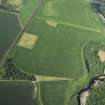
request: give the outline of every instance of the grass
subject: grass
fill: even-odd
[[[64,105],[65,101],[66,101],[65,96],[66,89],[67,87],[68,81],[60,81],[58,82],[41,82],[40,84],[41,98],[43,102],[43,105]]]
[[[31,82],[19,81],[21,82],[17,81],[0,81],[0,103],[2,103],[2,105],[34,105],[34,101],[35,101],[33,97],[35,96],[33,96],[34,92],[34,87],[32,83]]]
[[[4,12],[0,12],[0,61],[1,61],[3,57],[13,42],[21,30],[21,28],[17,15],[16,15],[12,13]]]

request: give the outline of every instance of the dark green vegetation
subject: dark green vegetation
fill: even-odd
[[[14,59],[11,58],[7,60],[5,66],[3,67],[4,71],[1,76],[2,76],[2,79],[5,80],[21,80],[34,81],[36,80],[35,76],[31,74],[27,73],[16,67],[15,62],[14,64]]]
[[[100,86],[95,88],[95,90],[94,88],[88,98],[86,105],[105,105],[105,83],[104,81],[101,85],[100,83]]]
[[[16,14],[5,12],[0,12],[0,64],[1,62],[2,57],[3,58],[6,53],[8,53],[8,51],[10,48],[10,47],[19,34],[19,33],[21,30],[21,28],[19,20]]]
[[[85,46],[84,57],[86,65],[86,67],[91,78],[103,73],[105,68],[105,62],[101,62],[100,57],[99,59],[98,53],[100,50],[105,51],[105,45],[98,43],[91,42],[89,43]]]
[[[51,81],[53,82],[49,81],[51,82],[41,82],[40,85],[40,89],[41,97],[43,104],[44,105],[50,105],[48,104],[53,105],[65,105],[66,101],[68,102],[70,101],[66,99],[66,97],[67,99],[66,94],[68,83],[68,81]]]
[[[0,103],[3,105],[35,105],[34,102],[35,101],[34,98],[34,94],[33,94],[35,89],[34,85],[30,82],[20,81],[21,82],[17,81],[0,81]]]

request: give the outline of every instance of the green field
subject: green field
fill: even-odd
[[[105,43],[105,31],[102,24],[101,23],[99,17],[91,10],[90,6],[86,0],[77,0],[79,1],[73,0],[43,0],[43,4],[38,13],[33,19],[31,24],[27,31],[28,35],[34,35],[38,38],[35,43],[31,45],[30,50],[27,46],[27,44],[31,44],[25,39],[21,41],[27,41],[25,46],[25,43],[19,47],[19,46],[16,47],[14,56],[16,63],[17,67],[18,67],[27,72],[37,75],[46,76],[59,77],[63,78],[64,77],[68,79],[69,80],[73,80],[68,83],[66,82],[68,81],[62,81],[44,82],[40,84],[40,88],[41,92],[40,96],[42,100],[43,105],[77,105],[77,93],[78,93],[80,89],[84,87],[88,81],[89,77],[85,63],[84,54],[84,48],[86,44],[92,41],[94,42]]]
[[[39,38],[36,43],[32,50],[27,49],[19,47],[16,48],[15,58],[16,60],[16,64],[21,68],[26,71],[37,74],[38,75],[60,76],[65,77],[70,77],[77,78],[84,75],[85,74],[87,70],[85,68],[83,56],[83,52],[84,44],[88,42],[90,40],[99,40],[101,43],[101,38],[103,39],[104,36],[100,33],[86,30],[77,28],[75,28],[68,26],[59,24],[56,28],[50,27],[43,21],[38,19],[36,20],[34,19],[33,23],[28,31],[29,32],[31,33],[39,36]]]
[[[24,48],[17,47],[16,50],[15,57],[17,65],[23,69],[24,70],[40,75],[64,76],[69,77],[76,77],[83,76],[86,72],[85,68],[82,53],[83,55],[83,48],[86,42],[87,42],[91,40],[95,40],[93,41],[100,39],[100,43],[101,41],[100,37],[101,38],[103,39],[104,35],[104,33],[98,18],[94,13],[89,7],[89,4],[84,0],[75,1],[73,0],[67,1],[69,0],[62,0],[59,4],[58,0],[54,0],[55,3],[50,4],[53,0],[45,0],[45,1],[42,7],[39,12],[37,17],[34,18],[30,27],[28,30],[29,33],[34,34],[39,36],[38,40],[33,49],[29,50]],[[53,15],[48,16],[44,14],[46,10],[46,7],[52,8],[53,11],[57,12],[57,16],[51,16]],[[55,27],[50,26],[46,23],[47,19],[49,21],[53,21],[58,22],[58,25]],[[67,5],[65,9],[63,9],[63,4]],[[79,13],[81,14],[78,17],[78,19],[76,15]],[[71,3],[73,7],[70,9]],[[50,7],[47,5],[49,4],[52,6]],[[62,19],[61,19],[57,17],[62,17]],[[77,8],[79,5],[80,9]],[[69,20],[65,19],[68,17]],[[76,18],[77,20],[79,22],[76,22]],[[85,8],[84,10],[81,8]],[[79,11],[83,10],[83,12]],[[88,13],[88,17],[86,13]],[[70,12],[72,13],[67,13]]]
[[[34,102],[35,101],[34,98],[34,87],[32,83],[31,82],[19,81],[21,82],[17,81],[0,81],[0,103],[3,105],[35,105]]]
[[[21,28],[20,23],[16,14],[5,12],[0,12],[0,63],[1,61],[4,56],[8,51],[11,45],[15,39],[19,34],[19,33],[21,30]]]

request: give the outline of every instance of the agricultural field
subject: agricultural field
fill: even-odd
[[[54,105],[52,104],[57,105],[66,105],[70,104],[71,105],[75,105],[73,104],[77,105],[78,101],[77,103],[77,94],[78,92],[81,88],[82,87],[85,85],[86,85],[87,81],[85,81],[86,79],[87,78],[83,77],[77,80],[73,79],[68,79],[70,78],[66,79],[60,78],[59,80],[57,79],[52,78],[52,80],[50,79],[49,81],[49,78],[45,78],[48,80],[44,81],[44,77],[43,80],[37,83],[38,88],[38,92],[36,93],[38,93],[36,102],[40,105]]]
[[[18,18],[16,14],[12,13],[4,12],[1,11],[0,14],[0,64],[1,62],[1,61],[5,54],[8,53],[9,50],[14,41],[18,36],[20,31],[21,31],[21,26]]]
[[[27,49],[26,47],[22,46],[16,48],[15,54],[14,56],[16,60],[16,64],[21,68],[26,71],[33,73],[37,75],[44,75],[53,76],[78,78],[86,74],[87,71],[84,64],[83,54],[83,50],[84,46],[87,42],[91,40],[95,41],[99,40],[99,41],[103,40],[104,36],[104,31],[100,22],[98,16],[96,16],[94,12],[89,8],[89,4],[83,0],[79,0],[78,3],[73,0],[69,1],[68,0],[64,1],[62,0],[59,4],[58,0],[53,1],[45,0],[43,5],[41,9],[39,11],[37,16],[33,18],[33,19],[32,23],[27,31],[29,33],[38,37],[34,45],[32,45],[32,49]],[[50,10],[51,9],[56,12],[57,12],[57,16],[53,14],[54,15],[50,15],[45,12],[46,10]],[[76,17],[77,13],[82,13],[80,14],[81,18],[81,21],[77,18],[73,18],[72,16]],[[71,11],[68,6],[71,6],[71,2],[74,5],[74,9],[73,6]],[[63,10],[63,4],[67,4],[66,8]],[[78,7],[79,5],[81,9],[76,9],[75,6]],[[86,10],[84,8],[84,12],[80,12],[85,6]],[[65,19],[70,16],[69,20]],[[82,5],[81,7],[79,3],[83,4]],[[62,15],[65,13],[65,16]],[[84,23],[83,19],[84,20],[86,21]],[[78,23],[75,19],[77,19]],[[47,12],[50,13],[52,12]]]
[[[2,34],[0,40],[1,50],[0,54],[4,54],[4,50],[7,51],[11,46],[11,44],[14,44],[13,41],[22,29],[22,35],[15,48],[11,52],[9,56],[13,58],[10,62],[6,62],[9,69],[5,70],[7,74],[7,77],[9,73],[9,79],[14,81],[19,80],[23,81],[25,79],[32,81],[37,84],[37,94],[36,99],[34,104],[32,98],[32,93],[29,93],[29,97],[25,92],[26,99],[25,97],[27,103],[22,103],[22,105],[79,105],[79,101],[78,98],[80,90],[87,89],[89,83],[91,79],[100,74],[104,72],[105,63],[100,64],[100,59],[103,63],[105,60],[105,32],[104,25],[99,15],[97,15],[87,0],[77,0],[79,1],[73,0],[45,0],[41,1],[37,0],[22,0],[21,5],[18,11],[16,10],[5,12],[2,11],[0,15],[1,19],[0,20],[3,25],[1,25],[0,31]],[[93,94],[87,98],[87,105],[96,105],[91,103],[89,99],[93,98]],[[20,2],[12,2],[12,0],[8,0],[9,4],[13,5]],[[88,71],[86,63],[86,59],[91,66]],[[98,51],[99,56],[96,56],[96,51],[98,47],[99,53]],[[13,27],[8,27],[8,23],[13,25]],[[24,92],[22,87],[21,94]],[[23,24],[27,25],[25,27],[21,27],[25,25]],[[4,17],[7,19],[4,21]],[[8,20],[7,17],[11,17]],[[32,89],[32,87],[28,88],[28,89]],[[7,91],[11,91],[8,88]],[[21,93],[17,90],[16,92]],[[85,105],[84,103],[80,105]],[[12,78],[12,74],[14,74]],[[25,84],[21,84],[25,86]],[[101,105],[100,103],[97,105]]]
[[[75,32],[75,28],[61,25],[57,26],[57,28],[50,27],[43,21],[38,19],[38,20],[33,21],[33,23],[31,27],[28,32],[32,32],[33,35],[38,36],[37,42],[36,42],[31,50],[24,47],[18,46],[16,49],[15,54],[16,64],[23,69],[29,72],[34,73],[40,75],[44,75],[68,77],[79,77],[85,74],[86,71],[85,70],[83,58],[81,57],[82,53],[82,48],[84,47],[84,43],[85,43],[90,39],[99,39],[101,34],[96,32],[87,31],[87,30],[76,29],[77,31],[76,30]],[[40,30],[41,28],[41,32]],[[95,35],[95,38],[94,37]],[[88,40],[87,39],[88,37]],[[78,42],[80,43],[77,43]]]
[[[34,97],[34,86],[31,82],[21,81],[0,81],[0,103],[2,103],[2,105],[34,105],[34,100],[35,102]]]
[[[67,102],[66,101],[68,102],[69,100],[65,99],[67,98],[66,95],[66,94],[68,83],[68,81],[51,81],[49,82],[41,82],[40,85],[40,91],[41,97],[43,104],[44,105],[49,105],[47,104],[52,105],[63,105]]]

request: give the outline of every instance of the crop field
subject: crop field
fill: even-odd
[[[3,56],[4,56],[7,51],[8,53],[8,50],[13,42],[14,40],[18,35],[21,30],[21,27],[19,21],[17,17],[18,16],[12,13],[4,12],[0,12],[0,62]]]
[[[66,101],[68,102],[69,100],[66,99],[66,92],[68,81],[51,81],[53,82],[49,81],[51,82],[41,82],[40,85],[40,91],[41,97],[43,104],[44,105],[63,105],[67,102]]]
[[[41,76],[55,77],[66,78],[69,80],[69,84],[67,81],[53,81],[43,82],[40,84],[40,88],[41,98],[43,105],[68,105],[70,102],[70,105],[77,105],[77,94],[81,88],[85,86],[88,81],[89,77],[85,63],[84,54],[84,48],[86,44],[92,41],[94,42],[105,43],[105,31],[102,24],[101,23],[99,18],[91,9],[89,3],[85,0],[59,0],[48,0],[44,0],[42,5],[37,14],[33,19],[31,24],[28,29],[23,35],[16,47],[14,55],[16,65],[23,70],[30,73]],[[23,37],[26,32],[29,37]],[[23,15],[27,17],[28,15]],[[29,12],[25,13],[25,10],[24,13],[26,14]],[[28,40],[32,40],[31,42]],[[35,40],[33,39],[36,38]]]
[[[22,82],[16,81],[0,81],[0,103],[2,103],[2,105],[34,105],[34,100],[33,96],[34,98],[33,93],[34,93],[33,90],[34,92],[34,87],[32,83],[30,82],[26,82],[22,81],[24,82],[20,81]]]

